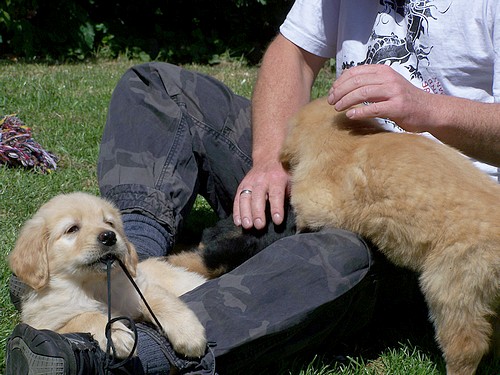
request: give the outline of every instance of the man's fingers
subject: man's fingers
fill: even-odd
[[[254,226],[258,229],[260,229],[264,227],[266,223],[265,212],[267,195],[262,187],[251,187],[249,186],[238,190],[233,209],[233,220],[236,225],[241,225],[244,229],[249,229]]]

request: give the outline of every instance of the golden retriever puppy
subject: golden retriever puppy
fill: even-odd
[[[102,348],[106,349],[105,327],[108,321],[107,286],[107,259],[120,259],[136,282],[163,328],[165,334],[178,352],[189,357],[198,357],[204,355],[206,342],[204,329],[193,312],[177,297],[205,282],[203,277],[157,259],[149,259],[139,263],[135,249],[125,236],[119,211],[111,203],[83,192],[57,196],[45,204],[23,227],[14,249],[8,257],[11,270],[32,289],[23,297],[21,320],[37,329],[49,329],[60,333],[75,332],[90,332]],[[145,305],[118,263],[113,261],[111,276],[111,317],[127,316],[135,320],[155,323]],[[112,340],[116,348],[116,357],[127,357],[135,344],[132,331],[119,321],[112,325]]]
[[[358,233],[373,242],[387,258],[396,264],[419,272],[421,288],[426,299],[438,342],[444,354],[448,375],[473,375],[481,359],[492,347],[493,336],[498,339],[500,288],[500,186],[472,165],[469,160],[451,148],[419,135],[385,132],[373,121],[351,121],[343,113],[339,113],[322,98],[307,105],[292,119],[287,137],[281,152],[281,161],[291,174],[291,203],[295,210],[298,229],[316,229],[327,226],[341,228]],[[494,346],[498,354],[498,341]]]

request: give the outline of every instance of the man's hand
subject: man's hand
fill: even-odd
[[[390,119],[407,131],[414,132],[426,131],[426,125],[429,121],[427,108],[432,99],[433,95],[414,86],[401,75],[389,66],[385,65],[361,65],[346,70],[333,84],[329,92],[328,101],[339,111],[348,110],[347,116],[353,119],[360,119],[377,117]],[[368,105],[350,108],[366,102],[370,104]]]
[[[269,200],[272,218],[274,224],[281,224],[284,216],[284,205],[285,197],[288,193],[287,189],[289,176],[278,161],[273,160],[254,166],[245,177],[238,187],[234,201],[233,212],[233,220],[236,225],[240,225],[247,229],[253,226],[257,229],[262,229],[266,224],[266,217],[265,213],[266,205],[266,201]]]

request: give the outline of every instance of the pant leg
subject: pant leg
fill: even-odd
[[[118,84],[112,96],[100,149],[98,165],[98,176],[101,194],[115,202],[123,213],[136,212],[149,216],[165,226],[171,234],[175,235],[180,224],[191,208],[197,193],[204,195],[220,217],[231,213],[233,197],[239,183],[251,166],[250,104],[248,100],[236,95],[220,82],[208,76],[188,71],[173,65],[162,63],[150,63],[137,66],[127,71]]]
[[[375,299],[376,282],[371,272],[372,260],[371,253],[366,244],[356,235],[342,230],[324,230],[317,233],[306,233],[287,237],[276,242],[231,272],[208,282],[181,297],[196,314],[206,329],[208,340],[215,342],[214,351],[218,374],[257,373],[281,360],[306,349],[311,349],[319,345],[328,337],[331,343],[331,336],[339,341],[348,337],[368,323],[371,317]]]

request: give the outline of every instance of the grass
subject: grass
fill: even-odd
[[[0,62],[0,115],[15,113],[32,129],[35,140],[60,158],[58,171],[44,175],[20,169],[13,169],[0,166],[0,275],[1,279],[0,306],[0,374],[4,368],[5,356],[4,350],[6,339],[20,318],[10,302],[8,294],[8,278],[10,274],[6,262],[6,256],[12,248],[21,225],[44,202],[56,194],[78,190],[86,191],[97,194],[96,165],[99,143],[106,116],[107,106],[113,89],[124,71],[136,62],[127,60],[117,60],[61,65],[29,64]],[[405,327],[394,327],[389,334],[383,326],[373,327],[366,337],[338,349],[343,355],[340,361],[329,352],[311,354],[282,365],[279,372],[284,375],[381,374],[430,375],[444,374],[443,363],[432,339],[432,331],[427,327],[423,329],[424,335],[412,328],[408,334]],[[258,69],[235,62],[221,64],[215,67],[192,65],[188,67],[210,74],[223,81],[239,94],[249,98]],[[327,91],[333,77],[328,69],[321,73],[312,95],[317,96]],[[479,375],[500,375],[498,362],[485,361],[480,370]],[[210,215],[208,207],[201,199],[194,208],[205,217]],[[407,336],[412,336],[408,342]]]

